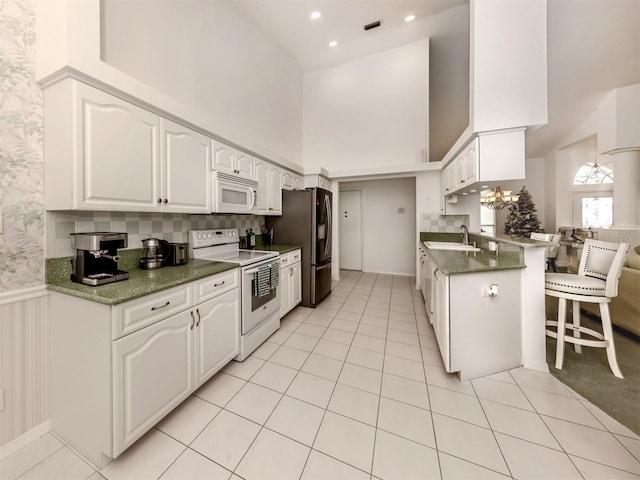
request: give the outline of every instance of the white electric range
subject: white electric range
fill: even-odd
[[[236,263],[240,268],[241,326],[240,353],[234,359],[242,362],[248,356],[272,334],[280,327],[279,313],[280,309],[280,301],[278,284],[279,258],[278,252],[239,249],[239,229],[212,229],[208,230],[193,230],[189,232],[189,250],[191,258]],[[261,279],[262,288],[257,288],[256,283]]]

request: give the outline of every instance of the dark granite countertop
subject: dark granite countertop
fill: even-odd
[[[153,270],[143,270],[138,267],[137,261],[140,257],[140,250],[124,250],[119,252],[123,258],[118,267],[128,272],[130,277],[126,280],[98,286],[90,286],[70,281],[71,267],[71,257],[55,258],[46,260],[48,289],[54,291],[74,296],[106,305],[115,305],[194,281],[229,270],[238,268],[238,264],[194,259],[188,260],[187,264],[180,266],[169,266]]]
[[[451,275],[489,271],[525,268],[523,246],[508,237],[503,238],[470,233],[470,241],[475,241],[481,250],[477,252],[452,251],[448,250],[434,250],[426,248],[424,241],[442,241],[461,242],[460,234],[452,233],[420,232],[420,245],[424,247],[440,271],[447,275]],[[488,251],[488,241],[496,241],[501,243],[498,254]],[[539,242],[547,245],[550,242]],[[534,242],[529,239],[520,239]]]

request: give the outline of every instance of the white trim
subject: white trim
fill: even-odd
[[[46,285],[39,285],[39,286],[20,289],[7,292],[0,292],[0,305],[15,303],[22,301],[45,296],[49,295]]]
[[[24,447],[51,431],[51,418],[28,431],[4,445],[0,447],[0,461],[4,460]]]

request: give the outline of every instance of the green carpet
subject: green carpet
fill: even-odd
[[[616,329],[613,333],[618,362],[625,379],[620,379],[614,376],[609,367],[605,349],[582,346],[582,355],[575,352],[572,344],[565,344],[565,354],[563,368],[559,370],[555,368],[555,359],[556,339],[547,336],[547,361],[551,374],[612,417],[635,433],[640,435],[640,343],[634,335],[622,333]],[[586,327],[602,332],[599,319],[595,320],[583,314],[580,319]],[[552,308],[547,311],[547,318],[557,318],[555,313],[550,312]]]

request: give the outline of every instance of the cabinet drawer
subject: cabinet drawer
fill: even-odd
[[[289,253],[289,264],[295,263],[300,261],[301,259],[301,250],[299,249]]]
[[[283,268],[287,266],[300,261],[301,259],[301,250],[299,249],[294,251],[283,254],[280,255],[280,267]]]
[[[200,303],[207,300],[238,287],[239,282],[238,277],[238,269],[237,268],[202,279],[195,283],[195,303]]]
[[[133,332],[164,318],[188,308],[193,304],[192,291],[189,284],[162,291],[128,302],[113,307],[112,314],[112,319],[113,329],[112,338],[116,339]]]

